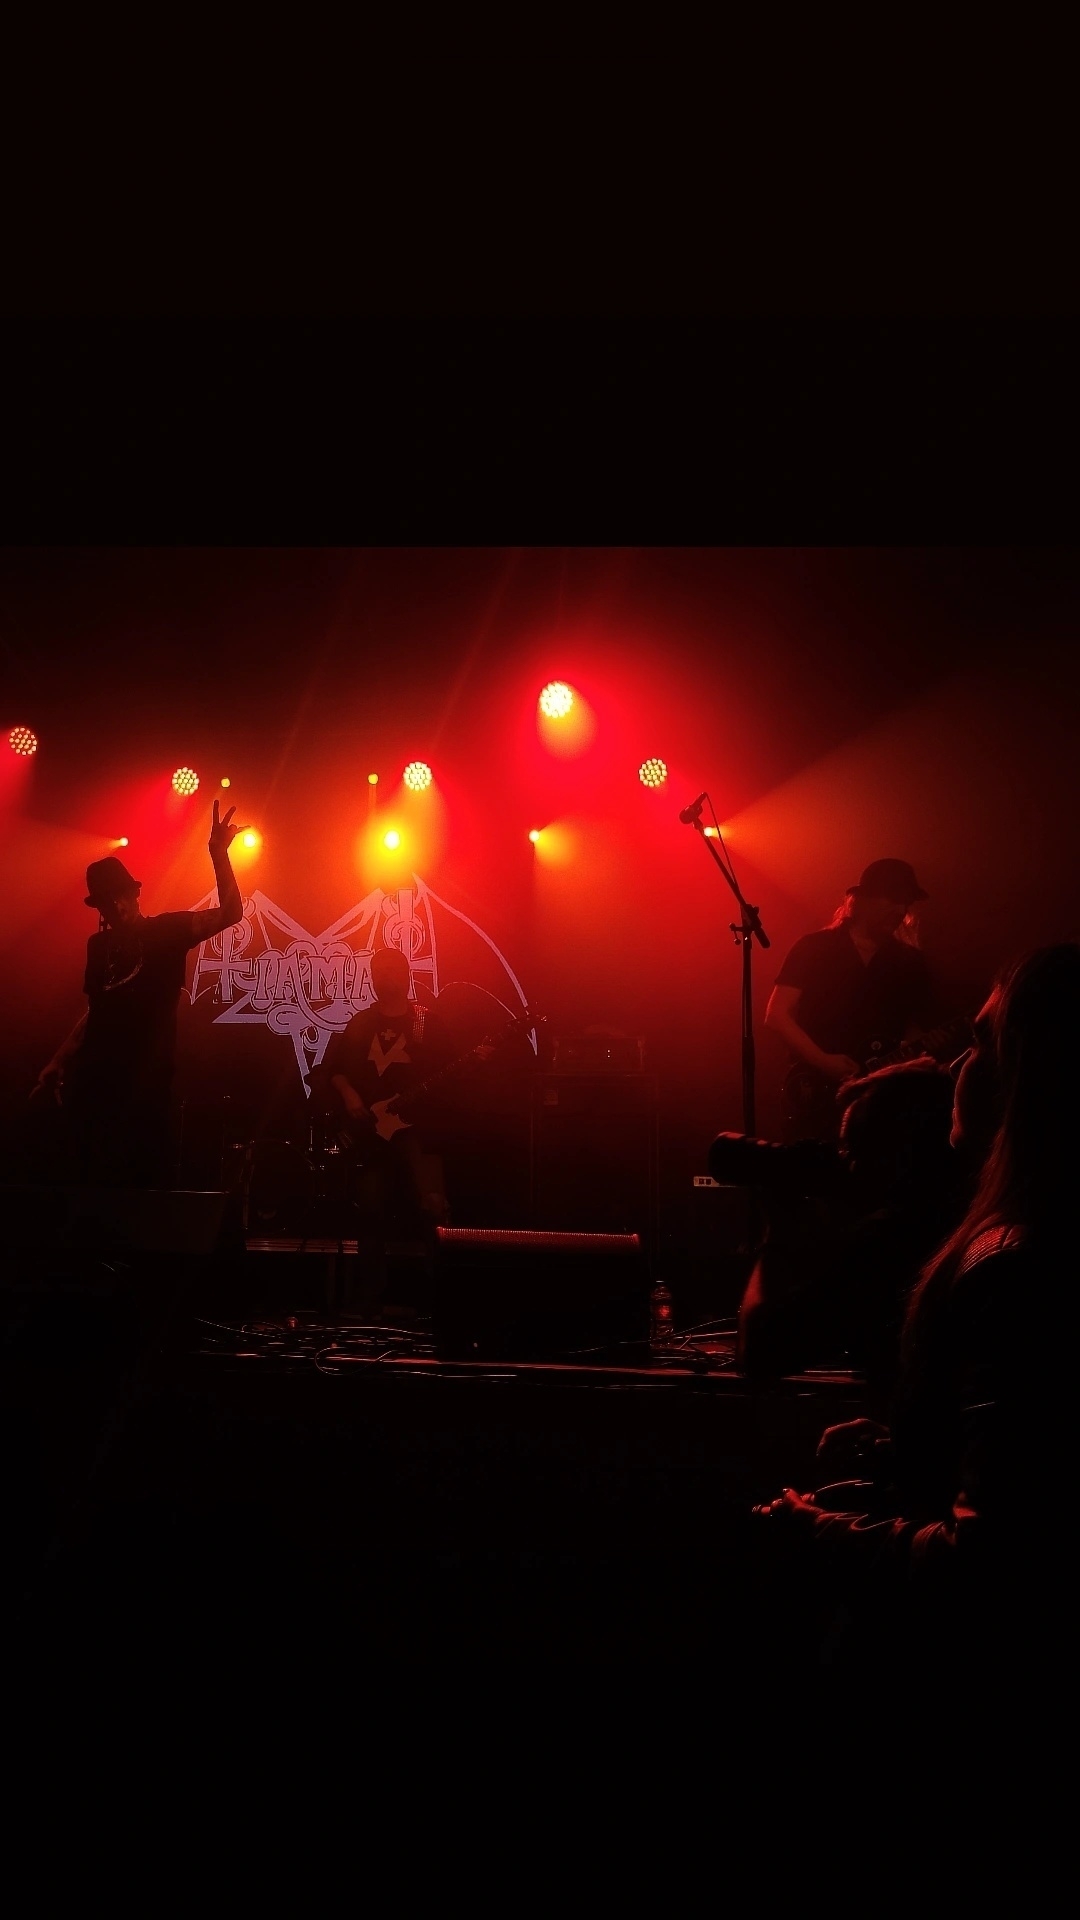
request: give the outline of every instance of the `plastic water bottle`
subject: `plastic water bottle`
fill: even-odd
[[[670,1347],[674,1332],[673,1298],[669,1288],[661,1276],[652,1289],[650,1296],[650,1344],[654,1350]]]

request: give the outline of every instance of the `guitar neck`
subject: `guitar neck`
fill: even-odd
[[[493,1033],[487,1035],[466,1052],[456,1057],[416,1086],[393,1098],[396,1108],[419,1101],[434,1089],[460,1072],[486,1048],[496,1046],[512,1032],[522,1026],[536,1024],[536,1019],[528,1009],[520,1015],[514,1017]]]
[[[972,1031],[970,1021],[962,1016],[934,1029],[916,1036],[885,1056],[870,1062],[869,1070],[879,1066],[894,1065],[927,1054],[940,1063],[970,1043]]]

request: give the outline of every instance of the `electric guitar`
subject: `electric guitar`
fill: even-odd
[[[838,1084],[807,1063],[797,1061],[786,1072],[780,1091],[784,1129],[790,1134],[806,1138],[831,1137],[837,1134],[840,1110],[837,1104]],[[887,1053],[876,1043],[860,1066],[858,1076],[927,1056],[940,1064],[947,1064],[973,1042],[972,1023],[966,1016],[960,1016],[933,1029],[913,1036]]]
[[[414,1125],[409,1113],[434,1090],[457,1077],[469,1065],[481,1061],[515,1031],[538,1027],[546,1022],[546,1016],[537,1014],[533,1008],[527,1007],[499,1027],[488,1033],[473,1047],[434,1072],[422,1082],[395,1095],[370,1103],[364,1115],[355,1120],[349,1115],[338,1127],[339,1140],[346,1149],[358,1149],[375,1137],[387,1143],[397,1132]]]

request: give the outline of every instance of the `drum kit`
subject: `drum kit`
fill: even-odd
[[[358,1171],[355,1156],[344,1149],[328,1120],[312,1119],[305,1139],[267,1138],[235,1142],[229,1149],[225,1185],[240,1196],[244,1232],[266,1238],[341,1237],[348,1234],[355,1208]]]

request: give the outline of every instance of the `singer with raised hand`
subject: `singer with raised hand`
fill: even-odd
[[[828,925],[797,939],[782,964],[766,1008],[764,1025],[783,1040],[791,1056],[782,1091],[784,1139],[837,1139],[841,1115],[836,1096],[840,1086],[887,1058],[931,1023],[935,1012],[935,995],[929,967],[918,946],[917,905],[928,897],[907,861],[887,857],[871,862],[845,895]]]
[[[113,855],[89,865],[85,904],[99,914],[99,930],[88,939],[84,980],[87,1009],[41,1073],[32,1093],[48,1093],[62,1102],[70,1124],[76,1176],[87,1184],[150,1187],[167,1184],[170,1160],[170,1103],[175,1064],[178,1008],[187,952],[243,918],[243,904],[228,852],[240,828],[233,824],[233,806],[222,819],[215,799],[208,849],[216,876],[219,905],[208,909],[143,916],[140,906],[141,882]]]

